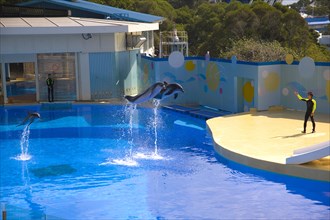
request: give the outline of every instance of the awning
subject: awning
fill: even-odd
[[[159,23],[150,23],[134,22],[113,20],[103,19],[83,18],[73,17],[41,17],[29,18],[23,17],[11,18],[0,18],[0,35],[31,35],[54,34],[72,34],[95,33],[116,33],[125,32],[123,33],[157,30],[159,29]]]

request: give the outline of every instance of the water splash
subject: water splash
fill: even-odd
[[[137,159],[146,160],[163,160],[167,159],[162,156],[153,152],[154,153],[149,154],[151,153],[137,153],[133,155],[133,158]]]
[[[136,111],[136,104],[132,104],[128,102],[126,105],[124,110],[125,116],[123,119],[123,124],[128,122],[129,127],[128,131],[125,129],[122,134],[120,140],[125,139],[127,139],[128,145],[128,152],[126,148],[125,156],[121,158],[119,158],[113,159],[113,157],[107,158],[107,160],[106,161],[99,164],[100,166],[107,165],[112,165],[133,166],[139,166],[138,162],[134,160],[133,155],[134,140],[133,137],[133,130],[134,122],[133,124],[134,115]]]
[[[127,158],[121,159],[109,159],[105,162],[99,164],[100,166],[109,165],[115,165],[128,166],[135,167],[139,165],[138,162],[131,158],[125,157]]]
[[[125,155],[129,158],[132,158],[133,144],[133,117],[136,110],[136,105],[134,104],[130,104],[126,106],[126,110],[125,111],[127,115],[128,113],[129,123],[128,140],[129,147],[129,151],[128,155]]]
[[[154,129],[154,150],[155,148],[154,152],[154,155],[158,155],[158,138],[157,127],[159,119],[158,116],[158,108],[160,104],[160,101],[155,99],[154,98],[153,103],[155,107],[153,108],[154,118],[152,125],[153,125]]]
[[[29,145],[29,141],[30,129],[28,125],[27,124],[24,128],[23,133],[22,131],[20,143],[21,154],[14,157],[14,159],[24,161],[30,160],[32,156],[28,154]]]

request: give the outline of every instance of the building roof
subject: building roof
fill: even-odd
[[[18,4],[24,6],[29,6],[34,7],[39,4],[53,4],[59,6],[65,7],[69,10],[74,9],[90,12],[103,15],[105,19],[108,17],[112,19],[121,20],[135,21],[140,22],[146,22],[150,23],[157,22],[164,20],[164,18],[158,16],[142,13],[132,11],[113,7],[99,4],[83,0],[34,0]]]
[[[74,34],[97,33],[117,33],[122,32],[126,33],[131,32],[138,32],[142,31],[159,30],[159,23],[147,23],[123,21],[103,19],[84,18],[70,17],[36,17],[32,18],[22,17],[17,17],[15,18],[0,18],[0,31],[1,35],[24,35],[47,34]]]
[[[313,22],[329,22],[329,17],[327,16],[323,16],[319,17],[306,17],[305,19],[308,23]]]

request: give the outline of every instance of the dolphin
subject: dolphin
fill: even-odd
[[[160,82],[157,82],[151,86],[146,90],[143,93],[133,96],[126,95],[125,98],[126,99],[131,103],[136,104],[140,104],[140,103],[148,101],[152,99],[160,93],[165,87],[164,83]]]
[[[40,114],[37,112],[28,112],[28,114],[22,122],[18,125],[17,126],[17,127],[23,125],[28,121],[29,121],[29,124],[26,126],[29,126],[33,123],[36,118],[40,118]]]
[[[170,84],[166,82],[164,82],[165,88],[160,91],[160,92],[156,97],[155,95],[155,99],[164,99],[173,95],[175,100],[177,98],[179,93],[184,93],[183,87],[180,84],[176,83]]]

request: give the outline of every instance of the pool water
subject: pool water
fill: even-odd
[[[46,219],[77,219],[233,219],[330,219],[330,183],[296,178],[253,169],[224,159],[214,151],[211,138],[207,133],[205,120],[159,108],[155,122],[154,110],[147,108],[130,109],[124,106],[104,105],[73,105],[71,109],[55,110],[42,110],[40,106],[16,107],[0,107],[0,135],[1,203],[6,205],[8,219]],[[29,111],[39,111],[42,118],[31,125],[28,154],[32,157],[27,161],[17,160],[17,156],[21,154],[20,141],[24,126],[16,127]],[[155,146],[158,151],[155,155]]]

